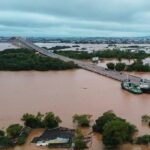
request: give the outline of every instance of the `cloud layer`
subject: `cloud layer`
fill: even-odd
[[[150,0],[0,0],[0,35],[3,36],[15,35],[28,36],[89,36],[87,37],[94,36],[145,36],[150,35]]]

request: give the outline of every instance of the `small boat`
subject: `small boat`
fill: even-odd
[[[141,79],[140,83],[140,87],[143,93],[150,93],[150,86],[147,82],[146,80],[142,79]]]
[[[134,94],[142,94],[143,92],[140,87],[140,86],[134,83],[129,80],[126,80],[122,81],[121,85],[122,89],[126,90]]]

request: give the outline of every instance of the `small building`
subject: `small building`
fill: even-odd
[[[94,62],[98,62],[99,61],[99,57],[93,57],[92,60]]]
[[[149,65],[150,67],[150,57],[143,59],[143,65]]]
[[[71,147],[73,139],[75,135],[75,130],[73,129],[71,129],[59,127],[54,129],[49,129],[45,130],[43,134],[39,137],[34,138],[31,142],[36,144],[36,146],[47,146],[51,148],[56,148],[58,147],[63,148],[67,148]]]

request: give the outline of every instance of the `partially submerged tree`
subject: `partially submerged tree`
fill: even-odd
[[[136,140],[136,144],[143,144],[147,145],[150,144],[150,135],[143,135],[145,136],[138,137]]]
[[[146,115],[143,115],[142,118],[142,122],[146,123],[150,123],[150,116]]]
[[[8,137],[13,138],[17,138],[15,137],[19,136],[19,134],[20,134],[23,127],[21,125],[17,124],[13,124],[9,126],[6,130]]]
[[[94,126],[93,127],[93,131],[103,133],[104,128],[105,124],[106,124],[111,121],[117,118],[119,118],[112,112],[114,111],[108,111],[104,113],[103,114],[103,115],[96,120]]]
[[[14,146],[13,145],[13,144],[12,140],[8,137],[6,136],[2,136],[4,137],[0,137],[0,147],[2,148],[6,148]]]
[[[113,70],[114,70],[115,66],[115,64],[110,62],[111,63],[108,63],[106,64],[108,69]]]
[[[39,113],[36,115],[28,114],[28,113],[23,115],[22,119],[20,120],[24,121],[24,125],[32,128],[44,128],[42,127],[50,128],[54,128],[59,126],[59,123],[61,123],[61,119],[52,112],[49,112],[44,115],[40,113]]]
[[[77,131],[76,131],[74,140],[73,140],[75,145],[75,149],[83,149],[87,148],[87,147],[86,143],[84,139],[84,135],[82,134],[81,130],[77,129]]]
[[[76,122],[78,126],[83,127],[89,127],[90,125],[92,115],[86,114],[81,115],[75,114],[73,117],[73,121],[75,124]]]
[[[5,133],[3,130],[0,130],[0,137],[2,137],[6,134]]]
[[[114,120],[109,122],[104,126],[103,137],[103,142],[106,147],[116,147],[120,145],[128,142],[132,142],[133,140],[133,136],[137,130],[135,126],[130,124],[130,123],[127,122],[122,120]]]
[[[62,122],[60,118],[58,116],[54,116],[56,115],[52,112],[49,112],[48,114],[47,112],[43,120],[43,125],[48,128],[55,128],[59,126],[59,122],[60,124]]]
[[[102,133],[103,137],[103,142],[106,147],[116,147],[121,144],[128,142],[131,142],[133,140],[133,136],[134,134],[137,130],[135,126],[127,122],[126,121],[126,120],[119,117],[115,115],[112,111],[107,111],[109,112],[105,112],[102,116],[97,119],[95,125],[94,124],[93,129],[94,131]]]
[[[116,63],[115,68],[116,71],[124,71],[126,66],[126,64],[124,63]]]
[[[25,113],[27,114],[24,114],[21,120],[24,121],[24,125],[29,127],[32,128],[38,128],[42,127],[42,116],[43,118],[42,114],[39,113],[35,116],[31,114]]]

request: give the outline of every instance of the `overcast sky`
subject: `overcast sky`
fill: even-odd
[[[92,37],[96,36],[100,37],[105,36],[146,36],[150,35],[150,0],[0,0],[0,36],[18,35],[29,36],[47,36],[51,37],[62,36],[79,36],[86,37],[84,36]]]

